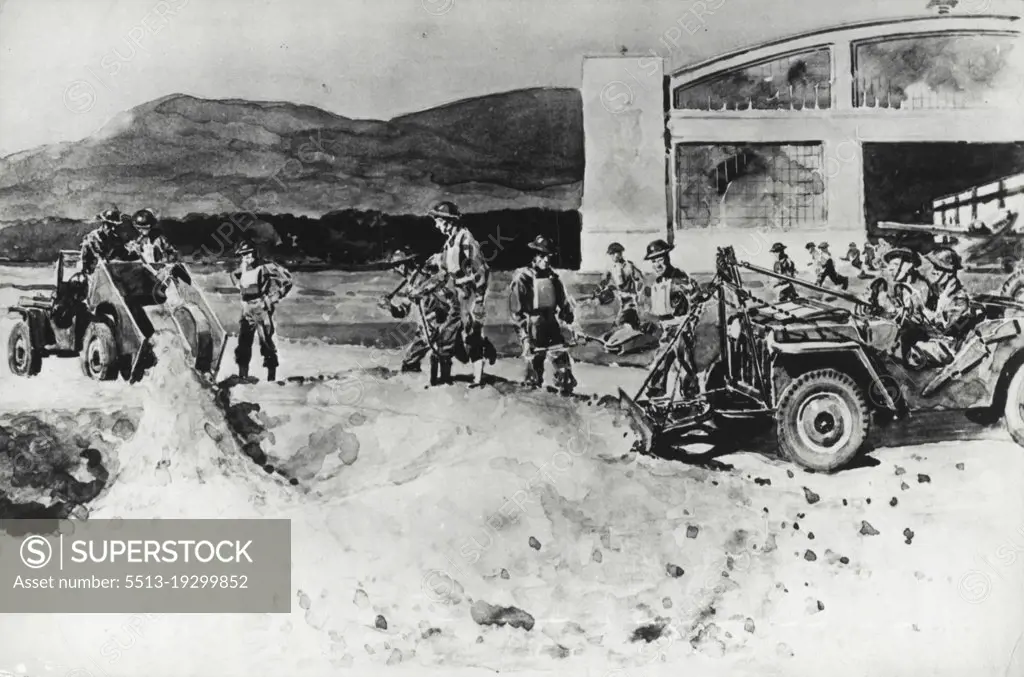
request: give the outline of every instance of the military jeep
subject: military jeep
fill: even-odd
[[[192,367],[213,379],[219,367],[226,341],[226,333],[199,288],[192,283],[191,276],[182,264],[153,264],[140,261],[100,261],[88,277],[81,269],[80,253],[76,251],[60,251],[55,267],[56,278],[51,294],[22,298],[7,310],[20,316],[10,333],[8,341],[8,365],[13,374],[25,377],[38,375],[45,357],[79,357],[84,375],[96,380],[137,380],[153,359],[147,340],[156,330],[165,329],[176,332],[184,338],[191,354]]]
[[[907,335],[904,327],[875,304],[736,260],[731,247],[718,251],[715,278],[692,310],[691,329],[704,310],[717,300],[718,359],[701,375],[699,395],[685,398],[675,391],[653,397],[649,391],[650,378],[633,397],[620,390],[620,400],[640,436],[641,450],[647,452],[677,436],[710,426],[720,433],[753,430],[766,425],[775,427],[780,455],[808,469],[829,473],[847,466],[864,445],[874,418],[900,419],[916,411],[937,410],[969,411],[994,419],[1002,417],[1013,440],[1024,447],[1024,305],[1002,296],[973,297],[970,315],[955,346],[953,362],[929,368],[908,364],[900,345]],[[740,269],[778,279],[848,302],[852,307],[808,297],[781,304],[758,299],[743,284]],[[667,361],[668,346],[651,368],[652,377]]]

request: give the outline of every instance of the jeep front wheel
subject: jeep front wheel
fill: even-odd
[[[1003,414],[1007,430],[1014,441],[1020,446],[1024,446],[1024,365],[1015,372],[1007,389]]]
[[[822,369],[803,374],[790,383],[782,393],[776,415],[778,439],[781,453],[789,460],[809,469],[824,472],[832,472],[846,465],[861,448],[866,438],[869,426],[868,408],[862,391],[850,376],[832,369]]]
[[[33,344],[30,328],[26,321],[22,320],[16,323],[9,336],[8,345],[8,363],[12,374],[25,377],[37,375],[41,369],[41,357],[38,346]]]
[[[82,368],[85,375],[95,380],[112,380],[116,378],[118,371],[117,349],[113,331],[109,325],[101,321],[94,321],[88,327],[83,338],[82,351],[80,356]]]

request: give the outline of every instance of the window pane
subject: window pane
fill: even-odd
[[[813,51],[795,54],[725,73],[692,85],[682,86],[674,91],[674,104],[676,109],[705,110],[773,109],[792,110],[829,108],[831,104],[831,80],[830,49],[823,48]]]
[[[905,38],[861,44],[854,47],[855,71],[855,106],[863,107],[918,109],[984,107],[998,105],[1000,97],[1011,96],[1010,102],[1016,100],[1021,88],[1020,77],[1013,79],[1009,66],[1013,52],[1013,40],[1010,36],[990,35],[948,34]]]
[[[731,145],[715,144],[681,144],[676,146],[677,228],[705,227],[773,228],[784,229],[821,225],[826,222],[826,198],[823,171],[823,151],[821,143],[788,145],[766,144]]]

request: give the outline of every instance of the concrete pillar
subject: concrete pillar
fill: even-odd
[[[586,57],[583,62],[582,97],[585,152],[585,167],[582,203],[581,271],[603,270],[607,265],[606,247],[614,240],[626,247],[627,259],[639,260],[649,240],[667,237],[669,221],[666,188],[665,112],[663,59],[656,57]]]

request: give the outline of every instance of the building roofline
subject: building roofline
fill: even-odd
[[[1019,21],[1021,17],[1014,15],[967,15],[950,14],[935,16],[912,16],[855,22],[803,32],[759,43],[721,54],[695,63],[684,66],[667,73],[670,78],[697,71],[717,63],[770,48],[784,45],[788,43],[815,37],[854,31],[873,27],[894,26],[906,23],[918,22],[937,23],[948,20],[990,20]]]

